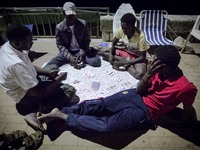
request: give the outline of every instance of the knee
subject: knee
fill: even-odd
[[[20,115],[24,116],[30,113],[32,112],[28,109],[25,109],[27,108],[22,105],[18,103],[14,106],[16,106],[16,109]]]
[[[134,77],[139,80],[141,80],[145,73],[146,72],[138,71],[135,75]]]
[[[97,54],[95,57],[91,57],[91,58],[86,56],[86,63],[87,63],[91,66],[96,67],[100,67],[101,65],[101,60],[99,56]]]
[[[134,78],[135,78],[139,80],[142,80],[140,79],[144,76],[145,72],[141,70],[133,70],[132,66],[131,69],[129,66],[128,71]]]

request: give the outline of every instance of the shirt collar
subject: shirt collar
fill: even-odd
[[[26,53],[24,49],[24,51],[20,51],[16,49],[8,42],[8,47],[11,47],[9,48],[13,51],[12,52],[16,53],[19,57],[23,57],[28,55],[27,51]]]
[[[177,72],[170,78],[164,81],[161,81],[159,77],[159,73],[156,74],[156,77],[160,83],[164,83],[169,85],[172,86],[174,85],[174,81],[175,81],[183,75],[182,71],[179,67],[177,71]]]

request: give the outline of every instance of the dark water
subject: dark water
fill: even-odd
[[[147,9],[162,9],[167,10],[169,14],[180,15],[199,15],[200,13],[200,8],[197,0],[150,0],[70,0],[75,3],[77,7],[108,7],[110,8],[110,12],[115,13],[119,6],[123,3],[130,3],[135,11],[137,13],[138,13],[142,10]],[[62,7],[63,5],[66,1],[64,0],[1,0],[0,3],[0,7]]]

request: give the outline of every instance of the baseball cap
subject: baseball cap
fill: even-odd
[[[74,3],[70,2],[66,2],[63,6],[63,9],[66,15],[76,15],[76,7]]]

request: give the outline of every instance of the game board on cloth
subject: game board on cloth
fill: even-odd
[[[68,72],[67,77],[67,79],[62,83],[67,83],[75,87],[77,91],[76,94],[80,97],[80,101],[84,101],[84,100],[102,97],[105,97],[120,91],[123,90],[130,88],[135,88],[137,84],[138,80],[136,79],[132,76],[126,71],[120,71],[114,70],[109,62],[102,60],[102,64],[101,67],[92,67],[88,65],[86,65],[86,67],[79,70],[75,68],[68,64],[64,65],[60,68],[61,72]]]

